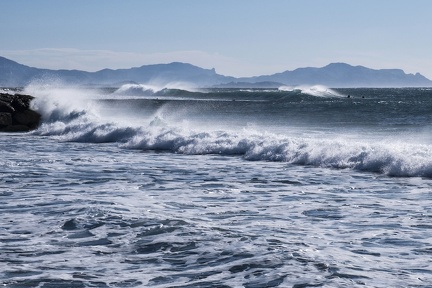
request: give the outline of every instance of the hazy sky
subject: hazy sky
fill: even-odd
[[[0,55],[30,66],[56,69],[61,68],[94,71],[104,68],[126,68],[158,63],[167,63],[175,61],[187,62],[206,68],[216,68],[217,73],[233,76],[247,76],[276,73],[301,67],[321,67],[333,62],[343,62],[375,68],[402,68],[408,73],[419,72],[432,80],[432,0],[216,0],[37,0],[0,0]]]

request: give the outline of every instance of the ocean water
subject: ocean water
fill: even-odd
[[[167,89],[138,85],[99,89],[31,85],[22,92],[37,96],[31,105],[43,115],[43,123],[37,131],[21,134],[0,134],[0,283],[5,287],[402,287],[432,287],[432,88],[386,89],[331,89],[324,87],[282,87],[278,89]]]

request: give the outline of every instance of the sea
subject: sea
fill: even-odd
[[[42,115],[42,123],[37,130],[26,133],[1,133],[0,138],[0,282],[2,287],[246,287],[432,287],[432,88],[359,88],[333,89],[322,86],[280,87],[276,89],[233,89],[223,88],[201,89],[182,86],[162,87],[134,84],[106,88],[67,86],[36,83],[20,89],[2,89],[1,92],[18,92],[35,96],[31,107]]]

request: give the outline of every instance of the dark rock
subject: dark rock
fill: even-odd
[[[37,125],[40,121],[41,115],[38,113],[32,110],[25,110],[23,111],[14,113],[13,116],[14,123],[19,124],[26,125],[30,127],[31,128],[37,128]]]
[[[10,106],[15,96],[11,94],[4,93],[0,93],[0,101],[5,102],[3,103],[8,103]]]
[[[11,95],[13,94],[0,93],[0,101],[1,101],[10,105],[15,110],[21,111],[26,110],[30,108],[30,103],[34,98],[33,96],[21,94],[17,94]]]
[[[15,111],[15,109],[8,103],[4,101],[1,101],[0,99],[0,112],[6,112],[11,113]]]
[[[25,125],[10,125],[6,127],[1,129],[0,131],[3,132],[27,132],[31,130],[30,127],[29,127]]]
[[[15,96],[11,104],[12,107],[17,111],[22,111],[30,109],[30,103],[33,98],[34,100],[34,97],[28,95],[18,94],[13,95]]]
[[[30,109],[30,104],[34,97],[29,95],[17,94],[11,95],[13,94],[0,93],[0,132],[26,132],[37,128],[40,122],[41,115],[35,111]]]
[[[10,113],[0,112],[0,127],[2,128],[6,127],[10,125],[12,125],[12,114]]]

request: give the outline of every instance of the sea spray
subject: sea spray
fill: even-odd
[[[280,92],[281,91],[286,91],[293,92],[297,91],[303,94],[319,97],[347,97],[332,89],[331,88],[321,85],[314,85],[310,86],[304,85],[300,85],[298,86],[283,86],[279,87]]]

